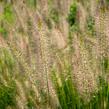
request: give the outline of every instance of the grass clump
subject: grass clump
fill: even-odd
[[[30,98],[28,98],[27,105],[28,109],[35,109],[35,105],[33,100]]]
[[[69,12],[68,16],[67,20],[68,18],[68,22],[70,26],[71,27],[75,25],[76,25],[77,21],[76,22],[77,14],[77,4],[75,3],[73,3],[70,8],[70,12]]]
[[[98,92],[94,94],[92,94],[92,96],[89,102],[88,103],[85,99],[84,101],[77,92],[73,85],[72,86],[72,81],[69,79],[65,81],[62,82],[62,86],[59,86],[58,82],[57,84],[57,79],[55,75],[55,83],[56,81],[55,85],[57,93],[57,94],[59,101],[60,105],[60,109],[108,109],[109,107],[109,85],[103,80],[104,79],[100,80],[100,84],[99,84],[100,86]]]
[[[0,109],[5,109],[9,106],[10,106],[14,107],[16,103],[15,97],[16,95],[16,89],[15,84],[12,84],[11,82],[11,84],[7,86],[2,84],[0,84]]]
[[[6,4],[4,8],[3,19],[4,20],[8,23],[13,23],[15,19],[15,17],[13,11],[12,5],[8,4]]]
[[[79,100],[79,95],[74,85],[70,74],[71,72],[71,68],[69,67],[67,68],[66,68],[64,73],[62,72],[60,76],[57,76],[57,73],[54,69],[53,74],[53,81],[55,88],[56,92],[60,105],[60,109],[79,109],[80,106],[81,108],[81,104],[79,104],[80,100],[79,102],[80,98]],[[65,73],[67,75],[66,78],[63,74]]]
[[[95,21],[93,17],[91,16],[89,16],[87,20],[87,27],[88,31],[91,35],[95,35]]]
[[[59,23],[59,14],[58,10],[57,10],[54,8],[53,7],[50,11],[50,17],[56,24]]]

